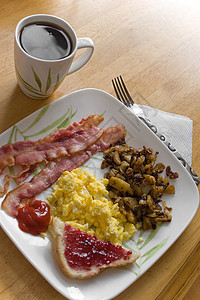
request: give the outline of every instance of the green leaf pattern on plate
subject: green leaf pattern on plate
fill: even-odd
[[[155,255],[156,255],[159,250],[165,245],[169,238],[170,237],[165,238],[159,243],[156,246],[154,243],[154,246],[143,253],[143,248],[144,248],[151,242],[152,242],[154,237],[156,236],[163,224],[159,224],[155,230],[151,230],[148,236],[144,240],[142,237],[145,231],[141,230],[139,232],[137,239],[134,235],[130,240],[133,242],[134,246],[127,245],[127,243],[123,243],[124,248],[126,248],[129,250],[135,251],[141,254],[140,258],[136,261],[135,265],[137,266],[138,271],[133,273],[138,277],[141,273],[142,266],[151,258]],[[125,267],[125,269],[131,271],[129,272],[133,272],[131,268],[127,267]]]
[[[55,128],[59,128],[58,127],[60,124],[66,117],[68,113],[69,112],[67,112],[58,119],[44,128],[40,130],[40,131],[33,134],[32,134],[25,136],[27,138],[34,137],[45,133]]]
[[[50,104],[49,104],[42,108],[36,117],[30,125],[22,131],[17,125],[14,125],[11,130],[7,143],[14,143],[18,141],[16,140],[24,140],[25,141],[32,137],[36,137],[38,136],[54,130],[58,128],[66,128],[69,124],[71,120],[75,115],[77,111],[73,111],[72,107],[68,108],[67,112],[65,113],[60,117],[52,123],[47,126],[39,131],[29,135],[24,134],[27,132],[32,128],[39,122],[46,113],[48,111]],[[41,164],[40,163],[39,170],[35,170],[32,175],[33,176],[39,172],[44,166],[45,165]],[[15,172],[13,167],[9,167],[9,170],[10,174],[15,175]],[[14,181],[16,182],[15,178]],[[19,139],[18,138],[20,135]]]
[[[47,104],[44,108],[42,108],[35,120],[28,126],[28,128],[22,131],[24,133],[30,129],[40,121],[48,109],[50,105],[51,104]]]
[[[67,114],[66,112],[67,115],[69,112],[69,116],[65,119],[64,120],[57,128],[59,129],[60,128],[64,128],[68,127],[70,123],[72,118],[73,118],[77,111],[77,109],[73,114],[72,110],[72,106],[69,110],[68,108]]]
[[[14,125],[11,131],[11,133],[9,137],[8,143],[11,143],[13,139],[13,136],[15,131],[15,127]]]
[[[146,257],[144,261],[141,263],[143,264],[149,259],[157,253],[166,243],[168,239],[168,237],[164,239],[158,244],[146,252],[141,256],[142,258]]]
[[[140,250],[144,247],[152,240],[159,230],[162,225],[163,224],[159,224],[156,229],[151,232],[145,241],[140,248]],[[141,232],[140,236],[141,238],[144,232],[142,229]]]

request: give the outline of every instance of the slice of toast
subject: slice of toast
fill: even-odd
[[[110,242],[105,242],[94,237],[80,230],[75,228],[68,224],[66,224],[56,217],[53,217],[50,226],[50,232],[53,234],[54,238],[53,244],[57,260],[62,270],[66,276],[73,278],[77,278],[81,279],[88,278],[97,274],[104,269],[110,267],[117,267],[129,264],[134,262],[141,256],[137,253],[123,249],[120,245],[116,246]]]

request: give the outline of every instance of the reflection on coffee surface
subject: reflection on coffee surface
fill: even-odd
[[[72,48],[72,44],[70,39],[66,32],[62,29],[58,27],[53,24],[47,23],[35,23],[27,25],[21,30],[20,35],[20,43],[23,49],[29,54],[34,57],[46,60],[54,60],[61,59],[71,54]]]

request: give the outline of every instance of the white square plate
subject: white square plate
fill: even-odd
[[[140,252],[141,256],[134,265],[122,268],[107,269],[95,277],[89,279],[81,280],[71,279],[64,276],[60,270],[53,254],[49,237],[45,238],[32,236],[21,231],[18,227],[16,219],[9,216],[0,208],[1,225],[6,233],[28,260],[53,287],[64,296],[69,299],[80,300],[94,300],[111,299],[127,288],[131,284],[158,260],[175,241],[187,227],[196,213],[199,203],[199,195],[197,187],[189,174],[177,159],[146,125],[118,101],[114,97],[103,91],[92,89],[84,89],[65,96],[59,99],[30,115],[0,135],[0,145],[26,139],[31,139],[36,140],[45,136],[54,130],[62,124],[66,124],[86,118],[91,114],[103,114],[104,120],[100,126],[104,128],[122,123],[125,125],[127,132],[126,142],[136,148],[144,146],[153,148],[154,152],[159,151],[157,161],[171,166],[172,170],[179,173],[179,179],[172,181],[176,189],[175,195],[170,195],[164,196],[168,206],[173,208],[172,213],[172,222],[164,224],[153,231],[141,232],[137,232],[132,239],[125,243],[124,246]],[[98,153],[83,166],[88,169],[91,173],[95,173],[100,180],[104,172],[100,168],[102,157],[102,153]],[[51,188],[37,197],[38,199],[44,200],[51,191]],[[15,188],[14,180],[9,188]],[[142,242],[138,243],[139,236],[143,238]],[[3,176],[1,176],[1,186],[3,182]]]

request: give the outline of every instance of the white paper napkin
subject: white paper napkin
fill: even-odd
[[[155,125],[158,130],[158,132],[165,135],[167,140],[171,143],[176,150],[180,153],[190,166],[192,163],[192,145],[193,125],[193,121],[189,118],[185,116],[173,114],[166,112],[147,106],[142,105],[138,105],[143,111],[145,116],[151,121],[152,125]]]

